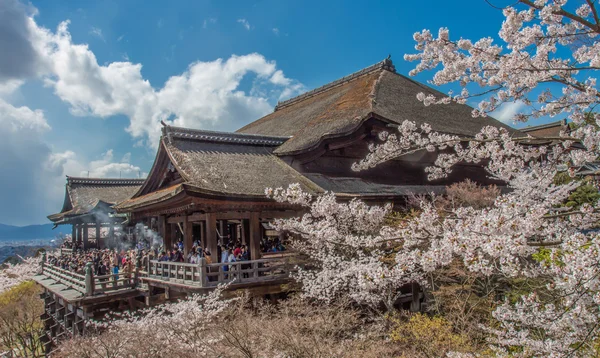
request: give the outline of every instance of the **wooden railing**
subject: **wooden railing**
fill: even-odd
[[[87,262],[85,270],[85,275],[78,274],[47,263],[44,258],[42,265],[42,274],[50,278],[87,296],[91,296],[104,293],[110,293],[119,290],[136,288],[139,280],[139,272],[121,272],[117,274],[112,274],[99,276],[93,275],[92,262]]]
[[[85,294],[86,292],[85,276],[75,273],[47,263],[42,261],[42,273],[47,276],[59,282],[80,292]]]
[[[225,283],[232,282],[236,284],[251,283],[257,283],[288,278],[291,270],[291,266],[286,258],[274,258],[272,259],[264,259],[226,263],[207,264],[205,259],[201,259],[199,264],[194,264],[152,260],[149,261],[147,272],[149,278],[192,286],[205,287],[214,287],[220,284]]]

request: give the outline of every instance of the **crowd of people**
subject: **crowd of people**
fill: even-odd
[[[157,256],[159,261],[181,262],[194,263],[200,263],[201,258],[204,258],[207,264],[218,263],[216,262],[223,263],[241,261],[246,261],[250,260],[250,253],[247,247],[239,242],[232,245],[219,245],[217,248],[217,256],[215,259],[208,248],[203,248],[199,240],[194,241],[192,248],[186,256],[184,253],[183,241],[179,240],[173,247],[171,250],[164,250]]]
[[[47,262],[60,268],[80,274],[85,274],[85,268],[88,262],[91,262],[94,275],[102,276],[111,274],[116,275],[123,274],[130,275],[139,264],[143,271],[147,266],[150,260],[199,264],[203,258],[206,264],[219,263],[231,263],[251,260],[250,248],[240,242],[217,245],[217,254],[213,256],[209,249],[202,247],[200,240],[195,240],[191,249],[187,254],[184,254],[184,242],[180,239],[169,250],[161,246],[156,246],[152,248],[141,245],[132,245],[135,247],[128,249],[91,249],[83,250],[80,243],[73,243],[66,240],[61,247],[73,249],[71,253],[48,256]],[[285,251],[285,247],[279,238],[260,240],[260,250],[264,253]],[[224,270],[228,270],[228,266],[224,266]],[[229,265],[229,270],[233,266]]]
[[[260,244],[261,250],[263,253],[274,252],[281,252],[286,250],[286,248],[279,238],[280,237],[275,237],[277,238],[271,239],[267,238],[262,240]]]
[[[85,274],[85,268],[88,262],[92,262],[92,268],[94,275],[100,276],[112,274],[117,275],[122,272],[129,276],[135,269],[136,261],[139,255],[142,259],[146,253],[135,250],[99,249],[90,249],[86,250],[76,249],[71,253],[67,254],[51,255],[47,256],[47,262],[59,268],[79,274]]]

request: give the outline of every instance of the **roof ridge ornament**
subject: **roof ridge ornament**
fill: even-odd
[[[172,126],[168,126],[163,127],[163,136],[166,136],[169,140],[170,144],[173,137],[182,139],[195,140],[223,143],[238,143],[260,145],[278,146],[282,144],[290,138],[286,136],[271,136],[256,134],[251,134],[231,132],[212,131],[197,129],[185,128]]]
[[[67,176],[67,180],[68,184],[89,184],[112,185],[139,185],[143,183],[146,179],[126,178],[87,178]]]
[[[294,97],[283,101],[279,101],[275,107],[274,111],[278,110],[311,97],[355,79],[379,70],[385,70],[396,73],[395,67],[391,59],[391,53],[385,59],[373,65],[369,66],[351,74],[317,88]]]

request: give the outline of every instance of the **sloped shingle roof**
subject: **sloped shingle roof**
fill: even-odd
[[[292,137],[273,152],[280,155],[293,154],[307,150],[316,146],[325,138],[345,135],[353,131],[372,115],[380,117],[393,123],[399,124],[406,120],[431,124],[434,130],[446,133],[469,136],[476,134],[483,127],[489,125],[504,127],[512,131],[516,130],[490,117],[476,118],[471,117],[472,108],[466,105],[456,104],[425,106],[416,99],[417,93],[433,94],[438,97],[445,96],[436,90],[396,73],[391,61],[387,59],[377,64],[369,67],[300,96],[278,104],[274,112],[247,125],[236,132],[240,133],[286,136]]]
[[[67,177],[65,200],[61,212],[47,217],[52,221],[57,222],[62,220],[68,216],[74,216],[86,214],[96,207],[101,202],[110,205],[114,205],[130,198],[140,187],[145,179],[116,179],[94,178],[87,178]]]

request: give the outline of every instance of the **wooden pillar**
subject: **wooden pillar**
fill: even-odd
[[[255,260],[259,259],[262,255],[260,251],[260,241],[262,238],[261,232],[260,217],[260,212],[252,212],[250,216],[249,229],[249,247],[251,258],[251,260]]]
[[[217,247],[217,232],[216,234],[217,226],[216,213],[208,213],[206,216],[206,248],[210,251],[211,255],[212,262],[214,263],[218,262],[217,253],[218,252]]]
[[[170,235],[169,228],[170,230],[170,226],[166,221],[166,216],[161,214],[158,218],[158,231],[160,236],[161,236],[163,243],[163,247],[167,248],[167,241],[169,237],[168,234]]]
[[[219,237],[219,242],[222,246],[225,242],[225,229],[224,220],[219,220],[218,222],[220,238]]]
[[[111,222],[109,228],[108,240],[110,244],[114,244],[115,238],[114,240],[115,234],[115,223],[113,222]]]
[[[83,248],[84,250],[89,248],[89,243],[88,239],[89,233],[89,228],[87,223],[84,223],[83,226]]]
[[[205,228],[206,226],[204,221],[200,221],[200,238],[201,244],[203,248],[206,248],[206,239]]]
[[[101,230],[101,224],[98,220],[96,223],[95,229],[96,233],[96,248],[100,248]]]
[[[184,252],[184,256],[187,261],[187,256],[191,249],[193,245],[193,236],[192,223],[188,221],[188,216],[186,215],[184,219],[183,226],[183,236]]]
[[[171,224],[171,229],[172,227],[171,234],[171,247],[168,249],[172,250],[174,245],[178,240],[177,235],[179,225],[175,224]]]
[[[78,225],[74,224],[72,226],[72,236],[71,240],[72,244],[76,243],[77,237],[77,226]]]
[[[246,219],[242,219],[241,222],[240,226],[241,226],[240,230],[241,232],[241,238],[242,244],[247,245],[248,245],[248,234],[249,236],[248,220]]]

